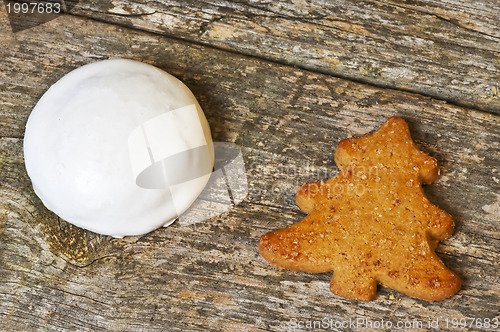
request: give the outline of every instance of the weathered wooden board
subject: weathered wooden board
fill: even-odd
[[[495,115],[458,107],[420,95],[378,88],[308,71],[126,28],[66,15],[44,25],[12,35],[2,28],[0,57],[0,313],[4,330],[113,330],[120,331],[201,330],[226,331],[293,330],[294,323],[312,321],[342,322],[350,320],[422,322],[424,331],[429,320],[440,319],[440,330],[457,330],[445,325],[445,318],[500,318],[500,210],[500,131],[500,118]],[[23,164],[22,141],[24,124],[33,106],[46,89],[64,74],[80,65],[115,55],[151,63],[179,77],[192,89],[206,113],[215,140],[234,142],[243,149],[249,192],[244,202],[220,216],[186,227],[176,224],[143,236],[118,239],[101,236],[73,227],[45,209],[33,192]],[[450,299],[435,303],[420,301],[383,288],[374,302],[350,301],[331,295],[327,289],[331,273],[311,274],[276,270],[260,257],[257,248],[258,239],[264,232],[294,223],[304,216],[294,204],[294,191],[298,184],[336,174],[333,153],[339,139],[372,131],[392,114],[406,118],[419,148],[437,158],[442,170],[441,179],[425,189],[430,199],[452,215],[456,224],[455,236],[439,244],[438,254],[464,281],[463,289]]]
[[[70,12],[80,15],[222,48],[345,78],[396,89],[415,92],[465,106],[500,114],[500,2],[484,0],[414,1],[369,0],[359,1],[342,0],[330,1],[234,1],[224,0],[194,1],[163,0],[157,1],[81,0]]]

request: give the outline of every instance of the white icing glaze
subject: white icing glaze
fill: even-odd
[[[206,184],[213,166],[213,151],[209,126],[201,108],[190,90],[178,79],[152,66],[131,60],[113,59],[89,64],[72,71],[57,82],[43,95],[31,114],[27,123],[24,144],[25,163],[35,191],[45,206],[67,221],[86,229],[102,234],[118,237],[143,234],[170,223],[190,206],[201,192]],[[129,144],[134,131],[142,127],[152,128],[145,131],[146,151]],[[140,160],[141,170],[134,169],[134,161]],[[144,156],[149,156],[152,166],[148,167]],[[168,135],[161,132],[162,125],[168,131]],[[193,117],[193,110],[197,111],[197,117]]]

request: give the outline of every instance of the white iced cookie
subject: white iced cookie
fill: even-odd
[[[112,59],[89,64],[72,71],[57,82],[44,94],[32,112],[27,122],[24,143],[25,164],[35,191],[46,207],[68,222],[83,228],[102,234],[118,237],[143,234],[171,223],[193,203],[206,185],[213,166],[213,149],[209,125],[199,104],[189,89],[175,77],[150,65],[135,61],[120,59]]]

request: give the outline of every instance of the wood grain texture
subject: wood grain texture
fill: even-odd
[[[200,331],[273,331],[294,330],[291,320],[307,321],[363,319],[371,321],[423,321],[441,319],[440,330],[455,330],[444,325],[444,318],[500,318],[500,227],[499,212],[500,118],[495,115],[458,107],[420,95],[378,88],[305,70],[117,26],[66,15],[44,25],[13,35],[3,28],[0,37],[5,43],[1,49],[0,106],[0,313],[4,330],[29,330]],[[186,227],[177,224],[142,236],[117,239],[97,235],[72,226],[45,209],[34,193],[25,171],[22,150],[23,127],[33,106],[46,89],[66,73],[83,64],[115,56],[140,60],[157,66],[177,76],[191,88],[206,113],[215,140],[233,142],[242,147],[250,193],[243,203],[220,216]],[[259,256],[257,242],[262,233],[292,224],[305,216],[294,204],[294,191],[300,183],[329,177],[337,172],[333,159],[334,148],[340,139],[373,131],[389,116],[399,115],[408,121],[413,137],[420,149],[437,158],[443,176],[425,190],[429,199],[451,214],[457,224],[454,236],[440,244],[437,251],[447,266],[463,278],[463,289],[455,296],[442,302],[430,303],[410,298],[383,288],[374,302],[350,301],[331,295],[327,289],[331,274],[310,274],[276,270]]]
[[[100,1],[82,0],[70,11],[74,14],[136,28],[272,60],[327,74],[400,90],[415,92],[461,105],[500,114],[500,12],[500,3],[493,1],[458,0],[438,1],[419,0],[393,1],[389,0],[283,1],[222,0],[194,1],[161,0],[155,1],[142,0],[138,1],[108,0]]]

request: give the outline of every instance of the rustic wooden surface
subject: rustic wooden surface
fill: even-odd
[[[219,2],[198,8],[177,3],[150,2],[129,7],[82,1],[73,9],[79,16],[90,16],[107,22],[66,14],[41,26],[11,34],[4,10],[0,11],[0,171],[0,330],[83,330],[150,331],[179,330],[272,331],[295,330],[293,322],[363,319],[371,321],[411,322],[422,321],[424,331],[429,320],[440,320],[440,330],[464,330],[445,326],[445,318],[500,318],[500,117],[495,114],[499,100],[478,95],[478,85],[485,87],[499,78],[497,8],[477,5],[475,13],[458,19],[459,4],[416,1],[406,5],[415,13],[438,12],[464,35],[456,40],[432,25],[431,15],[409,34],[425,31],[429,37],[445,40],[437,46],[424,47],[421,52],[445,52],[449,48],[464,56],[454,42],[470,43],[470,65],[437,58],[424,69],[411,60],[417,50],[402,47],[388,63],[373,53],[370,61],[363,57],[372,52],[368,46],[363,54],[350,53],[364,42],[345,36],[358,28],[377,29],[373,21],[399,20],[379,1],[371,16],[367,8],[353,20],[336,20],[338,27],[324,29],[343,31],[345,37],[330,35],[331,44],[311,39],[306,30],[299,34],[293,24],[306,24],[298,16],[314,17],[334,10],[327,4],[318,5],[282,15],[290,5],[266,3],[275,15],[244,15],[244,4],[222,3],[236,10],[223,10]],[[250,191],[244,202],[224,214],[190,226],[175,225],[142,236],[117,239],[98,235],[72,226],[45,209],[33,191],[25,171],[22,150],[23,127],[34,105],[44,92],[64,74],[81,65],[115,56],[139,60],[158,66],[183,80],[193,91],[205,111],[215,140],[233,142],[242,148]],[[392,114],[405,118],[420,149],[437,158],[443,174],[437,182],[424,188],[429,198],[452,215],[457,226],[453,237],[438,245],[438,256],[464,280],[461,292],[447,300],[433,303],[416,300],[382,287],[373,302],[348,301],[330,294],[327,287],[332,273],[312,274],[276,270],[261,258],[256,247],[262,233],[292,224],[304,216],[294,204],[294,189],[301,183],[331,176],[337,172],[332,155],[339,139],[372,131]],[[350,71],[337,72],[326,65],[328,56],[317,57],[312,53],[292,55],[293,46],[314,45],[319,45],[327,52],[345,52],[352,62],[373,61],[378,68],[392,70],[402,65],[410,71],[428,70],[409,89],[438,97],[442,100],[400,91],[398,84],[407,84],[403,79],[371,80],[369,75],[360,74],[362,65]],[[228,36],[247,29],[237,40],[200,33],[182,20],[202,21],[206,17],[205,32],[228,28]],[[118,12],[156,5],[172,12],[171,16],[135,15]],[[276,28],[287,22],[290,26],[277,37],[270,27],[261,27],[264,21]],[[396,41],[398,31],[384,31]],[[446,100],[476,108],[465,108],[449,104]],[[385,89],[353,80],[393,87]],[[455,85],[447,85],[455,74],[458,78]],[[435,92],[416,89],[421,84]],[[268,42],[280,37],[284,44]],[[364,331],[368,328],[332,329]],[[458,72],[446,74],[450,67]]]
[[[77,15],[153,32],[272,60],[324,73],[385,87],[414,92],[450,101],[456,104],[500,114],[500,2],[487,0],[450,0],[446,1],[422,0],[362,0],[309,1],[303,0],[287,1],[167,0],[154,1],[144,0],[131,2],[122,0],[80,0],[71,12]]]

